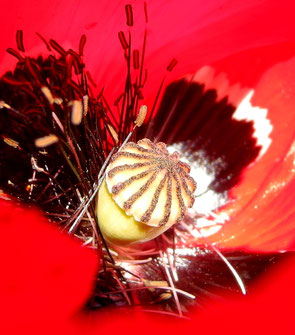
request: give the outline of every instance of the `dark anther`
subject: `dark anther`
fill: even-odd
[[[129,4],[128,3],[125,7],[126,16],[127,22],[126,22],[128,26],[133,26],[133,15],[132,6]]]

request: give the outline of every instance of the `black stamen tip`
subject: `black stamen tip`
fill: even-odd
[[[120,31],[118,34],[119,39],[123,49],[125,50],[128,49],[128,44],[127,42],[123,31]]]
[[[16,34],[16,40],[17,46],[19,50],[20,51],[25,52],[23,41],[23,32],[22,30],[18,30]]]
[[[139,69],[139,52],[138,50],[134,50],[133,53],[133,65],[134,69]]]
[[[80,40],[79,47],[79,52],[80,56],[83,56],[84,49],[86,42],[86,38],[85,34],[83,34]]]
[[[172,59],[168,66],[166,67],[168,68],[166,68],[168,72],[171,72],[176,65],[177,65],[178,61],[174,58],[175,59]]]
[[[144,2],[144,10],[145,18],[145,22],[148,23],[148,17],[147,4],[148,3]]]
[[[129,26],[133,26],[133,15],[132,6],[129,4],[128,3],[125,7],[126,19],[127,20],[126,24]]]

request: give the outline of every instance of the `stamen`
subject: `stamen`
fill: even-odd
[[[68,79],[67,82],[81,97],[82,99],[83,95],[82,88],[76,83],[71,79]]]
[[[0,106],[1,110],[3,108],[11,109],[11,106],[6,103],[4,102],[6,101],[0,101]]]
[[[38,166],[37,161],[32,155],[31,159],[31,163],[33,170],[34,170],[41,173],[46,173],[46,171],[42,168]]]
[[[48,43],[42,35],[41,35],[37,32],[36,31],[36,35],[43,41],[46,46],[48,51],[51,51],[50,45]]]
[[[50,90],[47,86],[43,86],[42,88],[41,86],[41,90],[44,95],[47,99],[50,104],[53,104],[54,103],[54,99]]]
[[[133,26],[133,15],[132,6],[129,4],[128,3],[125,7],[126,16],[127,22],[125,23],[129,26]]]
[[[82,120],[83,110],[83,106],[81,101],[79,100],[75,100],[68,103],[69,106],[72,106],[71,121],[72,124],[74,125],[78,125],[80,124]]]
[[[120,31],[118,34],[119,39],[123,49],[125,50],[128,49],[129,46],[127,42],[123,31]]]
[[[57,116],[55,112],[52,112],[52,116],[55,121],[58,125],[62,132],[64,132],[64,128],[61,122]]]
[[[135,125],[138,127],[140,127],[143,123],[145,119],[147,112],[147,107],[146,105],[142,105],[140,108],[138,115],[135,121]]]
[[[148,3],[144,2],[144,10],[145,18],[145,22],[148,23],[148,17],[147,4]]]
[[[29,85],[30,83],[31,82],[23,80],[19,80],[9,77],[7,76],[9,75],[4,75],[2,78],[3,81],[7,83],[12,85],[17,86]]]
[[[83,34],[80,40],[79,47],[79,55],[82,56],[83,56],[85,44],[86,44],[86,36],[87,35]]]
[[[97,86],[91,75],[89,71],[86,71],[86,74],[87,78],[92,85],[92,86],[96,88]]]
[[[16,37],[17,46],[20,51],[25,52],[23,41],[23,31],[21,30],[17,30]]]
[[[133,66],[135,70],[139,69],[139,50],[135,49],[133,52]]]
[[[110,133],[112,137],[116,144],[118,144],[119,140],[118,142],[118,134],[114,128],[109,124],[107,126]]]
[[[52,134],[50,135],[39,138],[35,140],[35,146],[39,148],[42,148],[47,147],[53,144],[58,142],[58,137],[55,135]]]
[[[72,62],[75,70],[75,74],[77,75],[81,73],[82,69],[82,64],[79,54],[74,51],[75,50],[70,49],[69,48],[68,53],[72,56],[73,60]]]
[[[49,42],[49,43],[53,49],[57,51],[60,55],[65,57],[66,56],[66,52],[57,42],[52,39]]]
[[[61,105],[63,103],[63,99],[61,98],[53,98],[54,103],[58,105]]]
[[[159,298],[158,298],[153,302],[155,303],[159,303],[167,300],[171,298],[172,298],[172,293],[170,292],[167,292],[160,294]]]
[[[6,137],[3,138],[3,139],[5,143],[14,148],[20,148],[19,145],[20,144],[16,141],[10,138]]]
[[[10,54],[15,57],[19,60],[22,60],[23,58],[19,53],[19,52],[11,48],[7,48],[7,49],[6,51]]]
[[[178,62],[174,57],[169,64],[166,69],[167,69],[168,73],[169,71],[170,73],[177,64]]]
[[[33,63],[31,59],[27,57],[25,59],[25,63],[27,67],[27,68],[32,76],[38,84],[39,86],[40,84],[40,82],[38,74],[37,75],[38,70],[36,69],[36,65],[34,64]]]
[[[115,102],[114,100],[114,104],[116,107],[124,96],[126,94],[123,93],[121,94],[120,94],[118,98],[116,98]]]
[[[150,287],[154,287],[156,288],[160,286],[163,287],[169,287],[169,285],[167,281],[162,281],[152,280],[142,279],[142,281],[145,286],[149,287],[151,291],[155,291],[155,289]]]
[[[83,98],[83,115],[86,116],[88,111],[88,107],[89,97],[88,95],[84,95]]]

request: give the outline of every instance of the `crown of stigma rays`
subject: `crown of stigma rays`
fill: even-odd
[[[188,208],[192,207],[194,203],[194,192],[197,184],[189,174],[191,166],[178,160],[180,155],[176,152],[169,154],[165,144],[161,142],[155,143],[145,138],[136,143],[130,142],[121,148],[113,157],[107,169],[105,179],[100,188],[97,205],[97,214],[100,228],[106,240],[113,243],[122,245],[137,242],[147,241],[156,237],[183,218]]]

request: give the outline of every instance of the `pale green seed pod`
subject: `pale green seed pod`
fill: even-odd
[[[113,157],[106,171],[106,177],[101,186],[99,191],[97,205],[97,215],[100,229],[106,240],[114,244],[123,245],[151,240],[165,231],[174,224],[182,220],[188,208],[193,206],[196,183],[189,174],[191,168],[186,164],[180,161],[177,153],[169,154],[164,143],[154,143],[146,138],[135,143],[129,142],[117,153]]]

